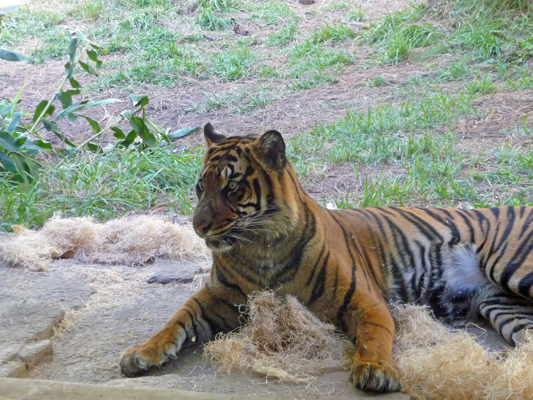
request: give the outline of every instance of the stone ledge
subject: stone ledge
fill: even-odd
[[[10,358],[0,366],[0,377],[5,377],[20,378],[25,377],[32,368],[40,364],[48,358],[52,356],[53,352],[52,344],[49,339],[37,342],[30,343],[24,346],[17,352],[12,354],[10,352]]]
[[[113,387],[101,385],[94,385],[74,383],[24,379],[4,378],[0,378],[0,386],[1,400],[17,400],[22,398],[25,400],[55,400],[59,399],[66,400],[136,400],[140,399],[161,400],[240,400],[249,399],[250,395],[255,399],[260,400],[269,398],[271,397],[255,397],[251,392],[248,396],[244,395],[223,394],[177,390],[155,389],[132,387]]]

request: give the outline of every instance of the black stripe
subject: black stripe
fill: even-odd
[[[377,327],[382,329],[386,331],[390,334],[391,337],[394,337],[394,335],[392,331],[385,326],[380,324],[365,320],[363,323],[364,325],[368,325]]]
[[[187,310],[185,310],[189,316],[189,317],[191,321],[191,326],[193,330],[193,338],[194,336],[197,340],[201,340],[201,338],[198,333],[196,318],[195,318],[194,314]]]
[[[522,222],[522,228],[519,237],[520,240],[526,231],[530,226],[533,221],[533,207],[531,207],[528,215],[526,219],[526,221]]]
[[[500,278],[500,283],[504,288],[509,289],[508,284],[510,280],[513,275],[523,264],[525,260],[529,255],[533,249],[533,231],[529,233],[520,246],[509,263],[505,267],[502,272]],[[527,247],[524,246],[527,244]]]
[[[505,242],[508,238],[514,226],[515,221],[516,217],[514,208],[515,207],[511,206],[506,210],[508,210],[507,217],[507,224],[506,228],[503,233],[501,239],[500,237],[500,242],[496,248],[495,251],[497,251],[503,246]]]
[[[526,297],[531,297],[530,292],[531,288],[533,285],[533,272],[530,272],[521,279],[519,284],[518,287],[518,292],[522,295]]]
[[[347,333],[347,327],[343,319],[343,318],[355,292],[356,288],[356,266],[355,261],[350,248],[350,241],[347,234],[342,225],[337,219],[333,213],[330,214],[334,220],[340,228],[343,233],[348,253],[352,261],[352,277],[349,288],[344,296],[343,302],[337,313],[337,319],[338,323],[343,331]]]
[[[207,316],[204,309],[202,305],[197,299],[193,297],[193,300],[196,301],[196,302],[200,309],[201,317],[208,325],[211,331],[211,335],[214,336],[218,333],[222,332],[226,332],[232,329],[226,330],[221,327],[221,326],[212,319]],[[227,326],[226,322],[224,319],[221,315],[217,315],[217,317],[221,320],[223,324]]]
[[[308,302],[309,306],[318,299],[324,293],[325,287],[326,276],[330,252],[328,251],[316,280],[312,290],[311,296]]]
[[[322,246],[322,247],[322,248],[318,257],[312,269],[311,275],[309,277],[306,283],[306,286],[310,285],[314,278],[315,274],[317,271],[317,267],[319,262],[322,257],[324,252],[325,252],[325,240]],[[328,252],[328,258],[329,256],[329,250]]]
[[[509,243],[506,243],[500,253],[496,258],[493,263],[492,267],[490,267],[489,277],[493,282],[498,283],[495,276],[496,267],[498,266],[499,262],[503,257],[505,255],[508,244]],[[486,267],[484,267],[484,268],[486,272]]]
[[[220,267],[220,266],[215,264],[214,266],[217,279],[217,281],[224,285],[225,286],[237,291],[246,299],[246,295],[239,285],[228,281]]]
[[[305,202],[303,205],[305,213],[305,223],[297,243],[293,247],[289,254],[289,259],[283,263],[284,266],[277,275],[273,276],[273,280],[278,284],[283,284],[293,279],[299,269],[306,248],[309,243],[314,237],[316,233],[316,220],[314,215]]]
[[[485,235],[486,236],[490,228],[490,224],[489,220],[485,217],[483,213],[478,210],[475,209],[470,211],[472,212],[477,216],[478,224],[481,230]],[[487,222],[487,229],[484,229],[483,224],[483,222]]]
[[[396,209],[402,216],[418,228],[425,237],[431,241],[435,241],[437,237],[439,242],[443,242],[443,238],[438,231],[434,228],[426,221],[422,218],[414,214],[407,210],[401,209]]]
[[[439,222],[443,225],[448,227],[451,231],[451,238],[448,243],[450,247],[451,247],[457,244],[461,241],[461,237],[460,232],[457,228],[456,224],[450,221],[446,221],[437,214],[434,210],[426,209],[421,209],[424,211],[431,217]],[[445,210],[438,210],[443,212]]]
[[[459,209],[456,210],[458,214],[463,220],[467,226],[469,231],[470,236],[470,240],[468,240],[472,243],[475,243],[475,231],[470,221],[470,215],[463,210]]]

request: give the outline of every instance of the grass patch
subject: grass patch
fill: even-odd
[[[236,49],[224,52],[215,55],[213,60],[214,68],[214,73],[224,82],[235,81],[247,76],[256,58],[256,56],[250,48],[246,46],[242,46]]]
[[[293,40],[298,32],[297,22],[293,21],[287,24],[282,28],[280,30],[269,35],[266,40],[266,44],[270,46],[277,46],[285,44]]]
[[[40,226],[57,211],[66,217],[83,216],[90,215],[100,221],[120,216],[134,209],[148,209],[155,206],[161,206],[169,212],[184,213],[192,213],[192,189],[199,171],[200,157],[197,150],[173,154],[161,147],[141,153],[133,152],[119,152],[102,155],[89,154],[85,153],[65,159],[60,163],[46,168],[40,178],[27,187],[15,185],[0,175],[0,208],[3,214],[0,229],[7,230],[11,224],[22,224],[30,228]]]

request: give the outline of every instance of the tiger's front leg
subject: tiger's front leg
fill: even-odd
[[[351,305],[352,313],[347,313],[347,317],[352,319],[347,321],[349,336],[352,337],[355,330],[355,338],[356,352],[352,359],[351,372],[351,380],[356,387],[364,391],[383,392],[392,392],[401,390],[400,377],[400,371],[391,354],[393,342],[396,330],[395,324],[388,308],[381,299],[375,299],[362,296]]]
[[[213,339],[217,333],[231,331],[239,326],[239,315],[238,308],[218,297],[210,290],[204,287],[191,296],[161,330],[154,335],[145,343],[127,350],[123,355],[120,361],[121,372],[128,377],[141,375],[152,368],[161,366],[170,359],[176,359],[179,352],[184,348]]]

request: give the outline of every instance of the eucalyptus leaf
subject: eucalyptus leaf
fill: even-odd
[[[146,95],[130,95],[131,106],[134,107],[145,107],[149,102],[148,96]]]
[[[49,102],[46,100],[42,100],[38,105],[36,108],[33,119],[33,122],[36,122],[38,118],[39,118]],[[55,107],[51,104],[47,109],[45,114],[41,117],[45,117],[52,114],[55,111]]]
[[[8,13],[12,12],[16,10],[20,7],[21,7],[21,4],[15,4],[11,5],[1,9],[0,11],[0,15],[5,15]]]
[[[168,135],[168,138],[172,141],[177,139],[188,135],[199,130],[202,127],[194,127],[192,128],[184,128],[177,130],[173,132]]]
[[[0,49],[0,58],[8,61],[17,62],[24,61],[28,61],[28,58],[24,56],[21,54],[8,50],[1,48]]]
[[[15,131],[22,115],[22,113],[20,112],[16,112],[14,115],[12,120],[7,129],[7,131],[11,134],[13,134]]]

